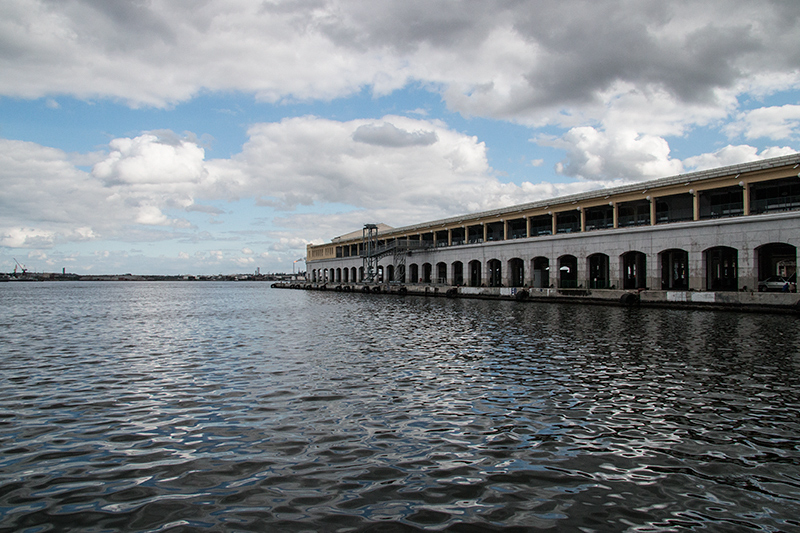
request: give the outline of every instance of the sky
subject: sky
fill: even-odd
[[[0,272],[12,272],[16,260],[31,271],[88,274],[216,274],[303,271],[306,247],[375,223],[400,226],[607,187],[800,152],[800,3],[795,0],[616,1],[478,0],[3,0],[0,4]]]

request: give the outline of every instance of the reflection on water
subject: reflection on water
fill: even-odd
[[[694,528],[715,531],[800,531],[800,319],[790,316],[547,304],[271,290],[266,284],[202,283],[9,283],[0,285],[0,529],[9,531],[104,530],[358,531],[362,530],[513,531],[542,528],[582,531],[659,531]]]

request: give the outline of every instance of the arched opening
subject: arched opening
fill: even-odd
[[[335,282],[336,279],[335,274],[335,269],[331,268],[329,271],[328,281],[332,283]]]
[[[377,268],[376,274],[376,278],[375,278],[378,283],[380,283],[384,282],[384,267],[380,264]]]
[[[409,266],[409,282],[412,283],[417,283],[419,280],[419,268],[417,264],[413,263]]]
[[[431,283],[432,279],[432,265],[429,263],[424,263],[423,266],[423,277],[422,282],[427,283]]]
[[[489,287],[498,287],[502,286],[502,265],[500,261],[496,259],[490,259],[487,264],[489,277],[488,282]]]
[[[659,258],[661,266],[661,286],[662,290],[688,290],[689,286],[689,275],[688,252],[680,249],[671,249],[663,251],[659,254]]]
[[[565,255],[559,258],[559,288],[576,288],[578,285],[577,258],[572,255]]]
[[[361,283],[362,281],[363,283],[365,274],[364,270],[364,267],[359,267],[359,274],[358,278]]]
[[[342,271],[342,282],[344,283],[348,283],[349,281],[349,270],[348,268],[344,268]]]
[[[532,286],[535,288],[545,288],[550,286],[549,275],[549,259],[546,257],[535,257],[532,261],[532,267],[533,275]]]
[[[439,262],[436,266],[436,283],[445,284],[447,283],[447,264],[443,262]]]
[[[463,262],[457,261],[452,264],[452,284],[455,285],[460,286],[464,284],[464,279]]]
[[[521,287],[525,286],[525,261],[517,257],[516,257],[508,261],[508,287]]]
[[[482,282],[481,264],[480,261],[474,260],[469,263],[470,282],[469,285],[473,287],[477,287],[481,286]]]
[[[589,288],[594,289],[608,289],[610,285],[609,279],[610,269],[610,260],[608,255],[601,253],[598,253],[588,256],[588,280]]]
[[[797,250],[795,246],[783,243],[769,243],[756,248],[756,262],[758,266],[757,279],[757,287],[760,292],[767,291],[773,291],[796,290],[796,266]]]
[[[395,272],[394,271],[394,266],[392,265],[387,265],[386,270],[386,278],[387,282],[393,282],[395,281],[394,276]]]
[[[738,290],[738,250],[729,247],[721,246],[708,249],[704,252],[706,261],[706,273],[707,289],[714,291],[734,291]]]
[[[351,267],[350,272],[351,270],[351,274],[350,278],[352,282],[356,282],[357,280],[357,271],[356,267]]]
[[[623,285],[623,289],[642,289],[646,288],[646,254],[636,251],[629,251],[622,255]]]

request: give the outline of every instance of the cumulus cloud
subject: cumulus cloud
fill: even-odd
[[[202,179],[204,172],[204,150],[193,142],[168,138],[166,141],[154,134],[146,134],[133,138],[120,138],[112,140],[110,144],[110,152],[106,158],[95,165],[92,171],[93,175],[101,179],[108,185],[117,185],[121,184],[139,186],[196,183]]]
[[[773,147],[765,149],[759,152],[757,148],[747,145],[729,145],[714,152],[688,158],[684,162],[688,170],[702,170],[738,164],[753,161],[786,155],[790,155],[796,153],[795,149],[788,147]]]
[[[756,139],[762,137],[777,140],[792,139],[796,140],[800,139],[800,105],[783,105],[756,109],[738,114],[735,121],[728,125],[723,129],[729,136],[734,137],[740,135],[748,139]]]
[[[520,185],[499,182],[488,163],[485,145],[474,137],[451,130],[441,123],[398,116],[385,116],[378,128],[373,121],[359,120],[343,122],[307,116],[253,125],[249,131],[249,139],[242,152],[230,160],[209,161],[210,172],[223,181],[229,173],[240,180],[240,195],[260,196],[262,205],[292,209],[300,205],[335,203],[358,209],[384,209],[389,224],[410,223],[415,220],[489,208],[532,199],[529,191]],[[436,138],[435,142],[397,142],[398,139],[419,138],[414,132],[425,132],[424,137]],[[376,142],[362,142],[365,136]]]
[[[668,144],[661,136],[641,135],[630,129],[615,131],[603,131],[590,126],[571,128],[563,137],[557,139],[541,137],[536,141],[543,145],[558,148],[566,151],[567,157],[557,164],[556,171],[561,174],[586,180],[595,181],[619,180],[623,182],[634,181],[676,174],[682,172],[682,162],[669,157],[670,149]]]
[[[192,210],[194,196],[214,187],[213,180],[206,174],[202,148],[189,141],[169,144],[160,143],[158,135],[146,134],[138,137],[113,139],[105,156],[90,158],[96,162],[91,173],[77,167],[85,158],[33,143],[0,139],[0,180],[3,184],[0,193],[0,245],[10,247],[46,248],[62,242],[75,242],[117,237],[150,240],[159,237],[136,230],[132,226],[166,226],[178,229],[188,229],[192,226],[187,220],[168,214],[170,210]]]

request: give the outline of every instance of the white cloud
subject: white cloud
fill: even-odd
[[[120,138],[112,140],[110,144],[111,151],[105,159],[95,164],[92,174],[109,185],[123,184],[138,187],[151,185],[162,186],[166,184],[188,184],[200,182],[204,174],[204,150],[192,142],[179,139],[173,142],[165,141],[155,134],[145,134],[135,138]]]
[[[573,128],[559,139],[538,138],[537,143],[567,151],[567,157],[557,165],[556,171],[562,174],[592,181],[619,180],[623,182],[636,181],[681,173],[682,169],[681,161],[669,158],[670,149],[668,143],[661,137],[649,135],[639,135],[633,130],[605,131],[596,129],[590,126]]]
[[[783,105],[756,109],[738,114],[735,121],[727,125],[723,130],[731,137],[742,136],[748,139],[767,138],[773,140],[800,140],[800,105]]]
[[[786,155],[790,155],[796,153],[795,149],[788,147],[773,147],[765,149],[759,152],[757,148],[747,145],[729,145],[715,152],[687,158],[684,162],[688,170],[702,170],[738,164],[753,161]]]

